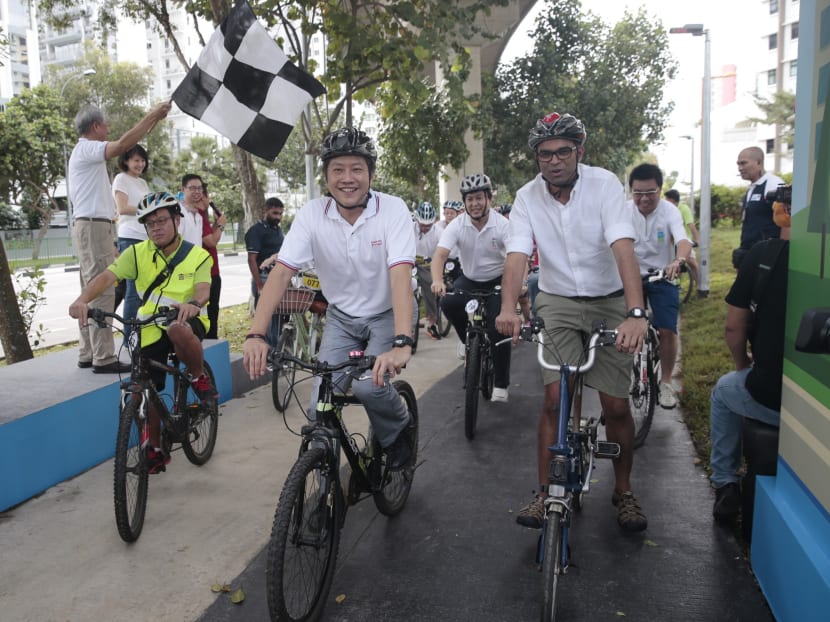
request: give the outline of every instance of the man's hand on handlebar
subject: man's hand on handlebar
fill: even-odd
[[[82,328],[87,325],[89,308],[87,303],[83,302],[78,298],[69,306],[69,314],[71,317],[79,320],[79,326]]]
[[[648,327],[648,321],[644,318],[632,318],[628,317],[617,328],[617,337],[616,344],[618,351],[623,352],[634,353],[641,349]]]
[[[251,336],[246,338],[243,348],[243,364],[246,371],[253,381],[265,374],[267,370],[267,359],[270,349],[270,345],[264,338]]]
[[[514,345],[518,343],[522,324],[522,318],[513,310],[502,310],[496,318],[495,323],[496,330],[500,333],[511,338]]]
[[[401,370],[411,358],[411,347],[405,346],[403,347],[394,347],[389,351],[381,354],[377,356],[372,372],[372,379],[374,384],[378,386],[383,386],[389,380],[400,374]]]
[[[446,293],[446,286],[442,279],[438,280],[433,280],[431,286],[431,292],[437,296],[444,296]]]

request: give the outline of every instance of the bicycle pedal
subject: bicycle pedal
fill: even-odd
[[[621,451],[620,445],[617,443],[602,441],[597,441],[594,453],[596,457],[601,458],[615,459],[620,457]]]

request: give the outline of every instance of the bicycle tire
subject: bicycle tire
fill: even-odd
[[[481,338],[479,334],[473,332],[468,338],[466,356],[465,379],[465,434],[468,440],[473,440],[476,432],[479,396],[479,380],[481,376],[481,350],[479,342]]]
[[[415,354],[419,341],[420,329],[421,311],[420,296],[414,294],[413,315],[413,332],[412,336],[413,340],[413,344],[411,347],[411,354]]]
[[[483,349],[482,356],[480,388],[482,397],[486,400],[490,400],[492,396],[494,385],[494,362],[492,346],[488,345]]]
[[[640,366],[635,362],[632,368],[632,385],[629,398],[630,407],[635,429],[634,444],[635,449],[643,445],[649,433],[652,424],[657,401],[658,386],[656,365],[658,361],[655,356],[648,356],[639,365],[646,364],[646,376],[644,381],[639,378],[641,371]],[[653,334],[653,328],[649,327],[646,337],[649,341],[651,351],[657,347]]]
[[[436,299],[437,312],[436,323],[440,336],[443,337],[447,337],[452,329],[452,324],[445,315],[440,305],[440,297]]]
[[[216,399],[211,399],[203,401],[188,387],[186,406],[188,421],[188,431],[182,442],[183,451],[190,462],[198,466],[204,465],[211,457],[215,447],[218,433],[218,420],[219,416],[218,403]],[[215,375],[206,360],[203,364],[204,373],[208,376],[213,387],[216,387]],[[174,389],[174,395],[178,395],[178,391]],[[182,381],[176,377],[176,382]]]
[[[562,554],[563,542],[564,520],[561,509],[556,508],[549,510],[546,518],[544,538],[544,557],[542,565],[543,582],[542,591],[542,610],[541,621],[546,622],[552,622],[556,619],[558,578],[563,573]]]
[[[414,390],[406,381],[398,380],[393,382],[393,386],[403,401],[412,418],[408,430],[412,453],[408,466],[401,470],[385,472],[380,490],[373,495],[374,502],[379,512],[390,517],[397,515],[403,510],[409,495],[417,463],[417,458],[419,427],[418,407]],[[374,435],[372,439],[375,456],[379,456],[382,449]]]
[[[691,299],[692,293],[695,289],[696,281],[690,269],[687,268],[685,271],[680,273],[678,277],[679,295],[681,304],[686,303]]]
[[[285,362],[280,369],[275,369],[272,373],[272,380],[271,384],[273,405],[278,412],[284,413],[291,399],[293,385],[295,380],[296,368],[294,364],[290,362]],[[279,337],[277,346],[278,350],[293,355],[295,354],[296,344],[296,333],[294,329],[289,327],[283,327]]]
[[[313,448],[303,453],[291,469],[281,492],[267,549],[266,574],[267,600],[271,621],[314,621],[321,616],[332,583],[338,552],[344,500],[337,481],[336,469],[332,468],[327,449]],[[327,487],[321,491],[321,482]]]
[[[117,530],[122,540],[129,543],[134,542],[140,537],[144,522],[148,493],[148,469],[146,452],[141,446],[141,422],[138,417],[138,407],[141,400],[140,395],[136,400],[131,395],[120,415],[116,443],[114,462],[114,505]]]

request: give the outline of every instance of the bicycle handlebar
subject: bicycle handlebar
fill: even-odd
[[[156,320],[163,319],[168,323],[174,321],[178,316],[179,310],[174,307],[163,306],[158,308],[158,311],[145,319],[127,319],[113,312],[109,312],[96,308],[90,308],[88,311],[88,318],[96,323],[102,328],[106,328],[105,319],[109,317],[114,319],[126,326],[139,327],[151,324],[156,322]]]
[[[339,363],[331,364],[325,361],[321,361],[308,362],[278,348],[270,348],[267,357],[268,364],[281,367],[283,362],[291,362],[300,368],[310,372],[314,375],[322,375],[352,367],[359,373],[370,370],[374,367],[376,356],[372,355],[366,355],[361,351],[354,351],[350,353],[348,360]]]

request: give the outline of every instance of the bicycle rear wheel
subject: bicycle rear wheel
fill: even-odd
[[[268,606],[271,619],[283,621],[304,621],[317,620],[322,613],[332,582],[339,547],[341,519],[344,500],[338,485],[335,470],[330,466],[326,449],[310,449],[301,455],[290,471],[283,488],[277,507],[267,552],[266,581]]]
[[[393,384],[411,417],[410,425],[404,433],[408,434],[412,452],[408,466],[403,469],[394,471],[388,471],[384,474],[380,490],[373,495],[374,501],[378,511],[387,516],[395,516],[403,510],[410,491],[417,463],[417,459],[419,424],[418,409],[414,389],[406,382],[398,379]],[[371,440],[375,456],[380,457],[382,449],[374,435]],[[379,460],[375,460],[374,464],[380,465]]]
[[[195,465],[200,466],[206,463],[211,457],[214,450],[218,432],[218,403],[216,399],[201,401],[189,385],[186,400],[186,405],[188,420],[188,432],[182,443],[183,451],[190,462]],[[216,387],[215,377],[209,364],[205,361],[203,365],[204,372],[208,377],[213,387]],[[185,380],[177,377],[174,384]],[[174,395],[178,395],[178,391],[174,387]]]
[[[145,516],[148,491],[148,468],[145,448],[141,447],[141,437],[142,427],[147,423],[139,419],[138,410],[142,397],[130,395],[120,415],[114,460],[114,504],[116,523],[119,535],[126,542],[135,542],[141,533]]]
[[[483,350],[481,360],[481,378],[480,383],[481,395],[487,400],[491,399],[494,386],[494,366],[492,346],[488,345]]]
[[[558,578],[564,571],[563,554],[563,545],[565,524],[561,509],[556,508],[549,510],[544,527],[543,540],[544,558],[542,564],[543,581],[542,592],[542,610],[541,621],[546,622],[553,622],[556,618]]]
[[[420,331],[421,309],[421,299],[419,295],[415,294],[413,296],[413,332],[412,336],[414,344],[411,347],[411,353],[413,354],[416,352],[419,340]]]
[[[292,393],[296,370],[295,365],[291,362],[285,361],[280,369],[275,369],[272,374],[272,399],[275,409],[279,412],[284,412],[288,406]],[[277,347],[279,351],[294,355],[296,348],[296,333],[294,328],[290,326],[284,326],[280,334]]]
[[[445,315],[440,304],[440,297],[436,299],[437,312],[436,321],[436,325],[441,336],[446,337],[449,335],[452,325],[448,318]]]
[[[475,332],[468,336],[465,375],[465,435],[470,441],[475,437],[479,396],[479,380],[481,376],[481,351],[480,344],[481,336]]]
[[[643,445],[652,425],[657,400],[658,384],[657,379],[656,360],[650,356],[638,357],[639,362],[636,358],[632,370],[632,382],[629,399],[631,412],[635,428],[634,445],[635,449]],[[649,348],[652,349],[657,347],[652,338],[652,329],[650,327],[646,337],[649,341]]]

